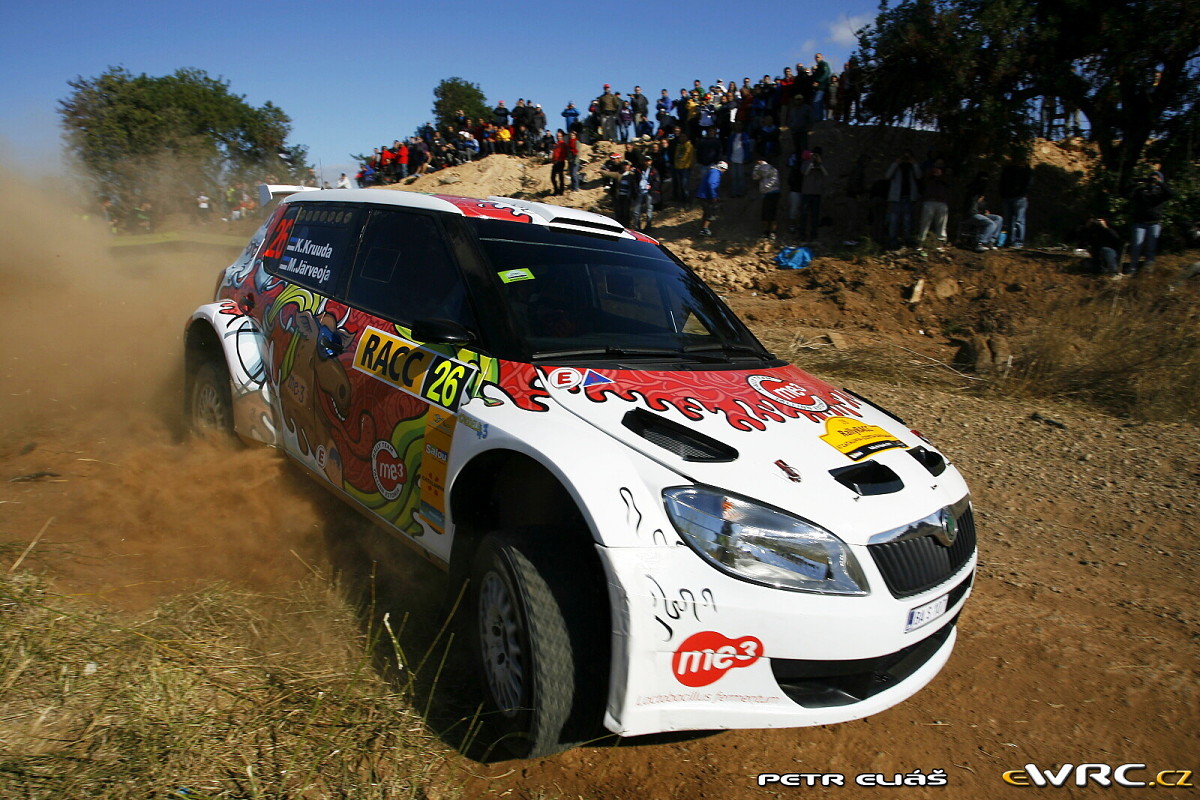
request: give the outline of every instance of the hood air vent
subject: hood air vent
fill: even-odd
[[[736,460],[739,454],[735,448],[699,433],[685,426],[643,409],[634,409],[625,414],[621,422],[625,427],[653,444],[666,450],[689,462],[730,462]]]
[[[867,462],[830,470],[830,475],[840,483],[860,495],[868,496],[888,494],[900,491],[903,487],[903,482],[891,468],[874,461]]]

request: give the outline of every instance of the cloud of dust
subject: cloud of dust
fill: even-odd
[[[1,287],[0,342],[0,498],[5,513],[0,539],[27,543],[51,516],[53,521],[29,562],[65,580],[73,589],[113,597],[123,604],[138,605],[199,581],[224,580],[261,589],[290,583],[323,560],[323,531],[330,501],[270,449],[211,445],[181,437],[183,326],[195,307],[211,300],[218,273],[235,256],[217,248],[192,253],[157,250],[134,256],[112,253],[109,234],[100,222],[82,218],[81,204],[0,168]],[[12,483],[11,477],[53,471],[54,479]]]
[[[147,419],[178,415],[178,406],[168,407],[179,384],[182,326],[194,306],[211,298],[217,272],[228,259],[224,254],[153,253],[131,258],[112,254],[109,234],[97,220],[83,219],[80,203],[0,169],[6,191],[0,194],[0,229],[4,232],[0,254],[0,285],[4,286],[0,338],[5,343],[0,369],[0,435],[66,424],[81,416],[95,417],[104,435],[116,435],[145,425]]]

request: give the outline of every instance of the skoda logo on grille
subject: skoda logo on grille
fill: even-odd
[[[947,509],[942,509],[938,514],[940,526],[938,531],[934,533],[935,539],[943,545],[948,547],[952,545],[956,539],[958,534],[958,525],[957,521],[951,512]]]

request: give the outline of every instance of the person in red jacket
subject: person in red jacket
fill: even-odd
[[[406,142],[397,142],[397,147],[395,148],[397,167],[400,179],[403,180],[407,178],[409,173],[409,151]]]
[[[555,142],[552,153],[552,169],[551,173],[552,191],[553,195],[563,195],[567,189],[565,180],[567,164],[573,152],[577,156],[577,144],[573,138],[568,140],[563,130],[559,129],[556,134]]]

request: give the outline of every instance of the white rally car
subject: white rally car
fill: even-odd
[[[451,593],[467,584],[472,636],[491,727],[517,755],[547,754],[588,738],[601,725],[622,736],[679,730],[822,725],[871,715],[904,700],[930,681],[948,659],[976,565],[975,529],[967,486],[944,456],[894,415],[773,357],[700,279],[657,242],[597,214],[508,198],[480,200],[368,189],[303,192],[285,197],[236,262],[223,271],[214,301],[196,309],[186,328],[187,395],[191,422],[279,447],[352,505],[446,569]]]

